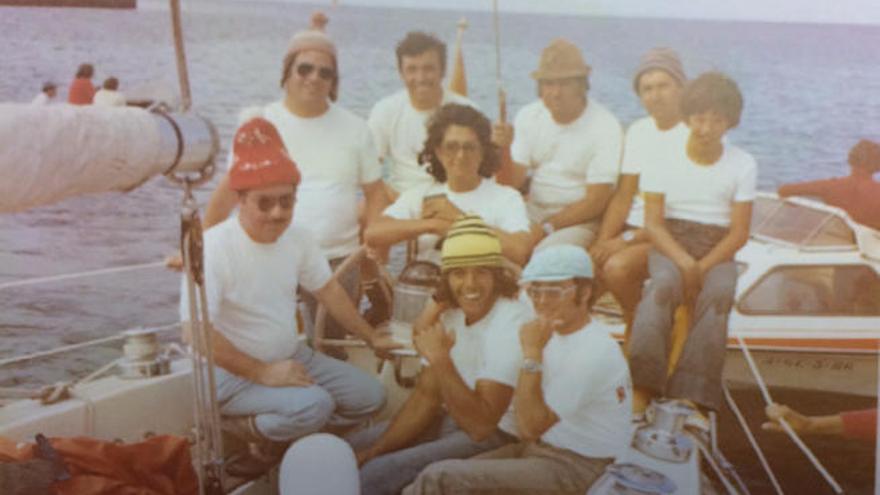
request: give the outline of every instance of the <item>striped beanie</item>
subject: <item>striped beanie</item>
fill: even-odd
[[[676,51],[669,48],[659,47],[650,50],[643,55],[633,78],[633,86],[636,93],[639,94],[639,79],[647,71],[658,69],[666,72],[682,86],[684,86],[687,80],[682,63]]]
[[[456,268],[474,266],[485,266],[500,267],[502,263],[501,244],[497,236],[478,215],[464,215],[454,222],[447,233],[441,249],[441,265],[443,272]]]

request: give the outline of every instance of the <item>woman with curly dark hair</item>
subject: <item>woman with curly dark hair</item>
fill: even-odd
[[[382,217],[370,224],[365,233],[366,244],[378,249],[385,249],[398,242],[418,238],[416,259],[439,262],[438,242],[457,218],[466,213],[479,214],[493,229],[501,241],[503,255],[517,264],[524,264],[533,247],[524,203],[519,193],[512,188],[497,184],[492,177],[499,165],[498,149],[491,143],[491,126],[489,120],[472,106],[448,104],[440,108],[428,122],[427,137],[418,160],[436,180],[433,184],[415,187],[402,193],[396,201],[385,210]]]

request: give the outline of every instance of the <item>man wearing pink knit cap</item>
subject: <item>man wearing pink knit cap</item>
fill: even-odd
[[[371,134],[364,120],[335,103],[339,85],[339,73],[336,46],[323,29],[328,19],[318,12],[313,16],[311,28],[295,34],[290,40],[282,62],[281,87],[285,92],[281,100],[243,112],[244,117],[262,116],[276,127],[291,156],[298,165],[302,175],[294,222],[311,230],[327,260],[334,269],[359,248],[358,190],[362,191],[366,201],[366,222],[378,217],[384,207],[385,197],[380,164]],[[220,182],[207,207],[205,223],[210,226],[226,218],[235,206],[235,195],[230,191],[227,177]],[[358,274],[354,271],[340,281],[351,296],[357,293]],[[331,318],[324,335],[330,338],[344,338],[344,328]],[[316,313],[316,302],[312,294],[304,292],[303,297],[311,313],[309,323]]]
[[[288,153],[275,127],[264,118],[253,118],[237,131],[233,143],[232,166],[226,183],[237,199],[239,213],[207,230],[204,237],[204,262],[206,302],[211,322],[217,393],[224,428],[249,443],[251,456],[266,463],[274,460],[271,454],[293,440],[328,427],[343,428],[356,425],[380,409],[384,403],[384,392],[379,381],[348,364],[334,360],[299,342],[294,294],[299,286],[313,292],[335,318],[379,350],[395,346],[388,336],[380,335],[364,321],[331,274],[330,267],[310,232],[297,223],[294,212],[299,206],[300,171]],[[188,291],[181,290],[181,318],[186,329],[189,318]],[[261,464],[250,462],[248,469],[259,469]]]

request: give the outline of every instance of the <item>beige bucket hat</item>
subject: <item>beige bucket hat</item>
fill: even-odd
[[[579,48],[571,42],[561,38],[556,38],[543,51],[540,60],[538,69],[531,73],[531,77],[536,80],[559,79],[589,75],[591,70],[590,66],[586,64]]]

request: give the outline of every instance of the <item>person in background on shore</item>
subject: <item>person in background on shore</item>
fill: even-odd
[[[395,347],[388,334],[375,331],[360,315],[330,271],[329,264],[308,229],[293,219],[301,176],[273,124],[262,118],[253,118],[236,131],[233,146],[233,163],[228,175],[228,185],[237,197],[239,213],[204,232],[204,273],[216,376],[217,397],[224,419],[223,428],[249,443],[252,460],[270,463],[282,444],[329,426],[340,429],[357,425],[382,408],[385,399],[383,387],[375,378],[346,363],[331,358],[298,341],[295,292],[300,285],[314,294],[335,318],[379,352]],[[185,336],[189,327],[189,305],[185,277],[182,283],[180,310]]]
[[[523,265],[531,253],[532,239],[524,201],[516,190],[496,183],[491,177],[498,167],[498,153],[491,141],[491,124],[485,116],[471,106],[451,103],[440,108],[429,121],[426,140],[419,158],[434,178],[432,182],[418,185],[404,192],[393,204],[386,208],[381,217],[367,227],[364,237],[369,246],[378,250],[386,250],[393,245],[404,240],[417,239],[417,259],[436,263],[440,260],[437,244],[457,218],[466,213],[480,215],[499,238],[503,255],[518,265]]]
[[[779,187],[778,192],[780,197],[797,196],[815,196],[828,204],[845,210],[853,220],[876,230],[880,230],[880,183],[872,177],[880,170],[880,144],[866,139],[861,139],[849,152],[848,160],[850,167],[850,176],[805,182],[785,184]]]
[[[378,101],[370,111],[368,121],[380,158],[386,161],[388,166],[388,184],[389,202],[393,202],[403,192],[417,186],[427,186],[435,180],[419,162],[419,153],[425,141],[427,121],[442,104],[453,103],[475,106],[469,99],[443,87],[446,64],[446,45],[434,36],[423,32],[414,31],[409,33],[397,44],[396,51],[398,73],[405,88]]]
[[[41,92],[36,95],[33,99],[31,103],[35,105],[45,105],[49,104],[54,103],[57,95],[57,87],[54,82],[48,81],[43,84]]]
[[[637,308],[628,345],[630,367],[636,394],[634,404],[636,414],[642,413],[654,396],[681,399],[714,411],[721,407],[721,377],[724,364],[728,316],[734,300],[737,272],[734,255],[748,240],[752,206],[755,196],[757,165],[752,155],[724,140],[725,134],[739,123],[743,104],[742,95],[733,79],[717,72],[708,72],[687,84],[682,95],[682,116],[689,129],[688,138],[661,174],[649,174],[641,178],[640,185],[645,194],[645,223],[652,245],[648,260],[649,279]],[[669,351],[674,314],[683,302],[691,309],[691,323],[679,360],[669,376]]]
[[[74,78],[69,87],[68,94],[68,103],[76,105],[88,105],[92,103],[95,92],[95,88],[91,82],[94,72],[94,68],[92,64],[86,63],[82,63],[78,68]]]
[[[795,432],[808,434],[839,435],[846,438],[872,441],[876,440],[877,426],[877,408],[853,411],[847,411],[831,415],[815,416],[804,415],[785,405],[772,404],[766,407],[765,412],[770,421],[762,424],[762,429],[767,431],[784,432],[783,428],[779,422],[780,419],[785,419]]]
[[[453,224],[442,246],[442,277],[435,298],[438,304],[439,320],[416,326],[413,339],[416,348],[427,364],[422,368],[416,387],[403,406],[390,421],[352,435],[348,440],[359,449],[363,495],[397,494],[429,464],[443,459],[466,458],[498,447],[511,440],[510,436],[497,429],[498,423],[510,404],[519,363],[517,353],[508,351],[516,345],[518,328],[532,319],[530,308],[516,298],[518,291],[515,277],[503,266],[500,242],[492,230],[477,216],[463,216]]]
[[[517,437],[517,441],[465,460],[446,460],[429,465],[405,491],[403,495],[470,494],[532,494],[583,495],[614,459],[625,451],[631,432],[631,385],[626,360],[620,347],[610,335],[610,327],[591,319],[589,307],[593,278],[591,259],[581,247],[557,244],[536,252],[522,273],[521,282],[533,304],[537,318],[518,328],[519,342],[507,342],[508,347],[496,347],[493,352],[513,355],[520,366],[506,377],[507,384],[513,388],[512,413],[504,416],[499,426],[502,430]]]
[[[555,39],[543,50],[538,67],[531,75],[537,82],[540,99],[523,107],[516,115],[513,127],[505,123],[496,123],[495,141],[502,148],[510,147],[511,162],[504,162],[497,176],[497,181],[527,193],[527,205],[531,222],[542,227],[535,230],[535,237],[540,241],[535,250],[552,244],[567,243],[587,248],[596,237],[599,221],[613,192],[619,174],[622,140],[622,128],[616,117],[600,103],[588,96],[590,68],[586,63],[578,47],[565,39]]]
[[[123,94],[118,91],[119,83],[118,79],[115,77],[109,77],[104,82],[102,88],[97,91],[93,99],[93,104],[101,106],[126,106],[126,100]]]
[[[364,120],[336,103],[339,85],[339,71],[336,45],[323,30],[328,18],[319,13],[313,16],[311,28],[296,34],[291,38],[282,63],[281,86],[285,94],[282,99],[260,108],[244,110],[243,115],[260,115],[274,124],[303,175],[298,193],[295,223],[309,228],[314,234],[333,270],[359,248],[358,190],[362,190],[365,200],[365,215],[367,225],[380,214],[385,204],[385,187],[381,178],[381,168],[370,131]],[[229,175],[222,177],[206,208],[205,225],[209,227],[225,219],[236,206],[236,195],[229,187]],[[359,275],[357,270],[351,270],[340,280],[352,299],[358,294]],[[310,314],[308,331],[312,337],[318,301],[306,291],[302,295]],[[325,336],[332,339],[344,338],[346,330],[333,319],[328,319]],[[340,349],[333,357],[346,358],[346,353]]]
[[[640,176],[650,173],[662,173],[674,158],[674,153],[682,148],[688,137],[688,128],[681,120],[681,94],[686,78],[682,64],[677,53],[669,48],[655,48],[644,54],[635,75],[633,83],[635,91],[648,115],[632,123],[626,132],[620,179],[616,190],[603,217],[597,240],[589,250],[598,268],[599,279],[612,293],[620,304],[627,327],[631,326],[635,309],[641,297],[642,284],[648,275],[647,259],[651,246],[648,234],[644,227],[644,199],[639,187]]]

